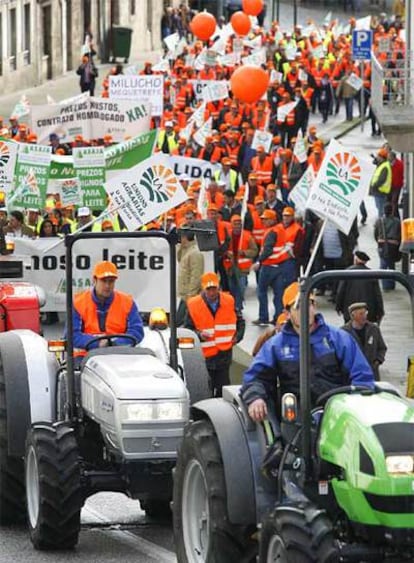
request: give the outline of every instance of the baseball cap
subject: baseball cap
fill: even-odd
[[[103,221],[101,227],[103,229],[109,228],[113,228],[113,224],[111,220],[107,219]]]
[[[295,212],[293,208],[288,206],[282,209],[282,215],[294,216]]]
[[[380,148],[377,153],[377,157],[378,156],[385,159],[388,157],[388,153],[387,149],[383,148]]]
[[[213,287],[219,287],[219,279],[216,273],[212,272],[206,272],[208,273],[204,273],[201,277],[201,285],[203,290]]]
[[[277,215],[275,211],[270,209],[266,209],[262,214],[260,217],[263,219],[277,220]]]
[[[349,305],[348,310],[349,314],[358,309],[368,309],[367,303],[363,302],[356,302]]]
[[[85,206],[86,207],[81,207],[78,209],[77,216],[80,217],[88,217],[91,213],[90,208]]]
[[[99,279],[108,278],[106,277],[118,278],[118,271],[116,266],[114,263],[107,261],[101,261],[96,263],[93,271],[93,276]]]

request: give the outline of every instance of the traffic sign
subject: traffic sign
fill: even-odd
[[[372,30],[353,30],[352,35],[352,55],[354,60],[371,60],[372,36]]]

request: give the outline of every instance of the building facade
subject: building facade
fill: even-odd
[[[0,0],[0,95],[40,84],[77,68],[80,62],[86,31],[92,34],[95,48],[102,62],[111,59],[111,45],[114,35],[113,29],[117,26],[132,28],[131,59],[146,52],[159,49],[161,45],[160,34],[160,22],[164,4],[158,0]]]

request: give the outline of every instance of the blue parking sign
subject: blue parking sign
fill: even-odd
[[[371,60],[372,36],[372,30],[353,30],[352,35],[352,55],[354,60]]]

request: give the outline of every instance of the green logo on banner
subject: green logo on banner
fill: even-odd
[[[149,194],[149,198],[151,202],[163,203],[172,198],[176,192],[178,187],[178,182],[172,170],[162,165],[153,165],[145,171],[142,175],[140,182],[141,185],[146,188]]]

